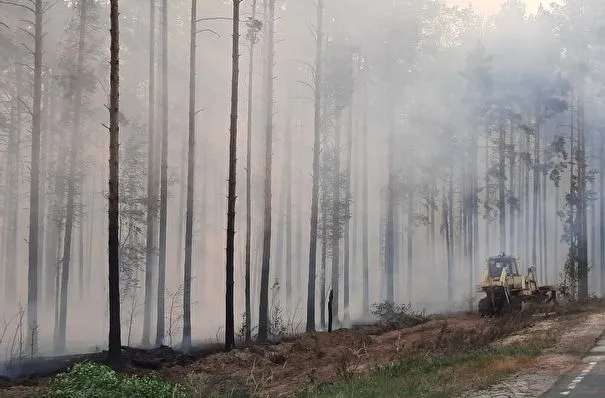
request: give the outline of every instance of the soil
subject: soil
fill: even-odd
[[[266,396],[274,397],[283,396],[328,382],[363,374],[380,365],[384,365],[443,347],[444,331],[448,332],[450,342],[484,334],[496,320],[465,314],[452,314],[433,317],[422,325],[395,330],[386,325],[362,326],[356,328],[337,330],[332,333],[318,332],[289,338],[278,344],[256,345],[223,353],[218,346],[206,346],[188,354],[180,353],[166,347],[151,350],[125,349],[125,354],[131,365],[125,372],[137,374],[155,372],[170,380],[186,384],[201,393],[209,385],[214,391],[239,385]],[[534,369],[524,371],[487,391],[464,394],[465,397],[539,396],[539,391],[546,391],[559,376],[577,363],[579,357],[593,345],[601,330],[605,317],[602,308],[586,312],[533,320],[533,326],[514,331],[511,335],[501,336],[493,344],[505,345],[542,333],[555,333],[560,336],[559,343],[534,364]],[[66,369],[70,361],[62,358],[61,366],[51,371],[41,372],[10,381],[0,381],[0,397],[18,397],[35,396],[48,382],[50,376]],[[44,360],[56,364],[57,358]]]
[[[476,398],[539,397],[544,393],[564,374],[568,372],[580,363],[582,358],[594,345],[603,332],[603,326],[605,322],[605,313],[601,312],[590,314],[579,314],[567,317],[563,319],[558,318],[541,321],[522,333],[510,337],[499,342],[504,345],[524,339],[528,339],[537,334],[546,334],[558,337],[558,342],[555,347],[547,351],[535,361],[533,365],[493,386],[486,390],[466,393],[461,397]]]

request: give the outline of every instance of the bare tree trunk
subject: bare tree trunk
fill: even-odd
[[[225,349],[228,351],[235,347],[234,303],[234,289],[235,221],[236,189],[236,182],[237,166],[236,162],[237,156],[237,129],[239,78],[239,34],[240,12],[240,0],[233,0],[232,33],[232,65],[231,92],[229,158],[229,169],[227,215],[226,271],[226,302],[225,335]]]
[[[319,205],[320,153],[321,136],[320,138],[321,120],[323,72],[322,74],[323,56],[323,0],[317,0],[317,28],[315,61],[314,108],[314,134],[312,171],[313,175],[312,180],[311,209],[308,278],[307,301],[306,332],[311,332],[315,331],[316,277],[317,245],[317,240]],[[325,323],[324,318],[325,307],[322,304],[322,328]],[[322,296],[321,300],[325,301],[325,293],[322,286]],[[322,244],[325,248],[326,243],[324,238]]]
[[[252,342],[251,331],[251,293],[250,289],[251,267],[251,241],[252,219],[251,191],[252,167],[252,114],[254,63],[254,52],[256,41],[256,32],[252,32],[250,39],[249,59],[248,80],[247,126],[247,141],[246,164],[246,220],[245,253],[245,339],[246,343]],[[253,0],[252,7],[252,22],[256,21],[256,14],[257,0]]]
[[[78,160],[77,155],[81,148],[80,126],[81,122],[82,90],[82,83],[85,41],[87,20],[88,0],[83,0],[80,4],[80,18],[78,52],[76,77],[74,89],[75,93],[73,106],[74,112],[69,163],[69,177],[67,181],[68,186],[63,256],[61,270],[60,304],[59,317],[59,328],[58,335],[55,336],[55,352],[60,353],[65,351],[66,345],[67,309],[68,291],[72,249],[73,227],[75,220],[76,170],[78,166],[77,162]]]
[[[86,292],[88,299],[90,296],[90,285],[92,265],[93,253],[93,237],[95,229],[95,214],[96,206],[95,208],[96,188],[96,173],[93,171],[91,199],[91,203],[89,215],[89,220],[88,253],[88,257],[85,282],[87,287]]]
[[[179,201],[179,211],[178,247],[183,249],[183,241],[185,229],[186,207],[186,196],[187,188],[186,177],[185,177],[188,166],[188,145],[183,136],[181,155],[181,179]],[[180,268],[183,263],[183,250],[177,250],[177,260],[176,265]]]
[[[485,145],[485,172],[484,176],[485,192],[485,213],[485,239],[486,251],[485,256],[490,256],[490,238],[489,199],[489,167],[490,169],[489,158],[490,132],[486,130]]]
[[[547,283],[549,280],[549,274],[548,249],[547,220],[548,199],[547,198],[546,173],[542,173],[542,201],[541,206],[542,218],[541,216],[542,221],[541,225],[542,229],[542,248],[544,269],[544,273],[542,277],[542,283]]]
[[[450,167],[447,195],[444,193],[443,203],[444,223],[446,238],[447,272],[447,285],[448,303],[452,303],[453,295],[453,267],[454,265],[452,237],[453,233],[452,219],[453,213],[453,171]]]
[[[509,167],[509,239],[509,250],[507,250],[513,254],[516,253],[515,248],[515,235],[516,231],[515,220],[515,201],[513,200],[515,196],[515,181],[514,177],[515,157],[515,142],[514,131],[511,124],[509,142],[510,142]]]
[[[605,138],[604,136],[605,130],[601,130],[599,136],[600,143],[599,154],[599,223],[599,256],[601,275],[601,295],[605,295]],[[557,218],[557,242],[559,238],[558,234],[559,224]],[[557,200],[559,197],[559,190],[557,186]],[[555,246],[555,254],[557,254],[557,246]],[[557,211],[559,210],[559,206],[557,204]]]
[[[32,130],[31,165],[30,196],[29,243],[28,277],[28,299],[27,303],[28,309],[27,315],[28,329],[27,339],[32,355],[37,353],[38,327],[38,283],[37,276],[38,272],[39,206],[40,144],[41,134],[41,107],[42,85],[43,29],[43,20],[44,6],[42,0],[35,0],[34,55],[34,74]]]
[[[532,254],[531,261],[533,265],[537,265],[537,247],[538,243],[537,238],[538,232],[538,227],[537,223],[538,219],[538,203],[540,180],[539,181],[540,159],[540,155],[539,151],[540,143],[540,133],[541,125],[540,120],[537,120],[534,132],[535,136],[534,141],[534,154],[533,177],[534,182],[533,187],[533,199],[532,222]],[[543,277],[543,271],[541,263],[538,268],[540,271],[540,277]],[[538,113],[537,116],[539,118]]]
[[[587,215],[586,210],[587,206],[586,183],[586,157],[584,107],[584,80],[579,82],[578,105],[578,197],[578,213],[577,211],[578,224],[578,299],[587,299],[589,294],[588,271],[588,256],[587,233]]]
[[[341,115],[339,110],[335,116],[334,125],[335,125],[334,162],[334,171],[332,187],[333,191],[332,214],[332,269],[331,288],[334,295],[333,313],[334,325],[340,325],[339,315],[340,273],[340,226],[342,221],[341,198],[340,194],[341,186],[341,182],[340,178],[341,172],[340,164],[341,146]]]
[[[293,309],[292,304],[292,259],[293,261],[292,252],[292,140],[291,117],[289,115],[288,120],[289,126],[286,131],[286,135],[285,139],[286,143],[286,165],[285,169],[286,179],[286,223],[285,227],[286,251],[285,256],[286,273],[285,280],[286,308],[288,313],[292,313]]]
[[[84,223],[81,221],[79,225],[78,232],[78,263],[79,267],[78,278],[78,285],[79,287],[78,292],[80,301],[84,301],[84,290],[85,292],[84,277],[85,268],[84,265]],[[80,214],[84,215],[83,202],[83,197],[82,197],[79,204]]]
[[[6,173],[7,171],[6,186],[6,199],[4,204],[5,236],[5,248],[6,252],[5,261],[5,272],[4,277],[5,299],[8,304],[15,304],[17,300],[17,274],[18,266],[17,262],[18,244],[17,238],[18,234],[19,196],[19,172],[21,129],[21,105],[19,100],[21,83],[21,65],[15,61],[14,67],[15,69],[15,93],[11,105],[11,124],[8,140]]]
[[[155,147],[156,135],[154,126],[155,124],[155,14],[156,0],[150,0],[149,50],[149,74],[148,97],[148,165],[147,188],[146,241],[145,290],[142,339],[143,346],[149,346],[151,343],[151,319],[152,315],[153,273],[155,250],[156,233],[155,228],[155,220],[157,212],[157,189]]]
[[[162,127],[161,150],[160,187],[160,210],[159,241],[158,278],[157,317],[155,346],[159,346],[164,344],[165,324],[165,283],[167,242],[167,219],[168,181],[168,0],[162,0],[161,19],[162,63],[161,69],[162,71]]]
[[[500,252],[507,250],[506,243],[506,217],[505,188],[506,173],[505,164],[505,152],[506,148],[505,131],[502,121],[499,127],[499,142],[498,140],[499,158],[498,178],[499,196],[498,206],[499,214],[499,240]]]
[[[110,104],[109,108],[110,118],[110,145],[109,149],[110,155],[109,166],[110,172],[109,185],[108,240],[109,262],[109,338],[108,361],[118,367],[121,362],[121,345],[119,264],[119,126],[118,122],[119,108],[119,23],[118,0],[110,0],[110,19],[111,27],[110,31],[111,37],[110,54],[111,58],[110,67]]]
[[[187,185],[185,239],[185,256],[183,289],[183,334],[182,343],[183,349],[188,350],[191,346],[191,286],[192,264],[193,226],[193,205],[195,161],[195,138],[196,128],[195,124],[196,88],[196,31],[197,9],[197,0],[192,0],[191,5],[190,40],[190,69],[189,98],[189,116],[188,120],[189,124],[187,168]]]
[[[266,92],[267,101],[266,106],[265,169],[264,202],[264,217],[263,248],[259,311],[259,320],[258,339],[262,342],[268,340],[269,324],[269,284],[271,239],[272,219],[271,215],[272,169],[273,117],[273,106],[274,54],[275,0],[269,0],[269,10],[267,18],[268,30],[268,42]]]
[[[349,289],[350,277],[350,217],[348,213],[346,216],[344,230],[344,253],[343,276],[343,291],[344,295],[343,300],[344,322],[348,324],[350,320],[350,293]],[[353,105],[351,104],[349,108],[348,117],[348,127],[346,165],[346,173],[347,173],[345,190],[346,200],[346,208],[349,209],[352,201],[351,187],[352,169],[351,171],[353,140]]]
[[[395,240],[394,236],[395,232],[395,212],[396,210],[394,156],[394,137],[395,133],[394,120],[394,109],[391,109],[389,114],[388,162],[387,169],[388,174],[387,193],[387,206],[386,217],[385,240],[385,258],[386,290],[386,301],[390,302],[394,302],[394,290],[395,246]],[[390,105],[391,108],[395,105]]]
[[[414,222],[415,215],[414,212],[415,201],[414,192],[416,188],[415,185],[415,174],[414,169],[415,165],[413,151],[410,155],[411,159],[411,164],[409,167],[409,176],[407,212],[407,288],[408,300],[411,304],[413,297],[413,244]]]
[[[362,96],[363,100],[362,141],[362,199],[362,254],[362,300],[363,314],[368,315],[370,310],[369,295],[369,246],[368,231],[369,227],[368,216],[368,130],[368,81],[367,72],[364,72],[363,88],[364,92]]]
[[[321,328],[324,329],[326,328],[326,320],[325,316],[326,312],[326,272],[327,256],[328,234],[327,217],[323,215],[322,219],[321,240],[321,259],[320,298],[320,308],[321,314],[320,316]]]

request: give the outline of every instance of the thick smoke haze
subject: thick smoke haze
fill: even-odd
[[[390,300],[433,312],[475,308],[486,257],[505,252],[519,256],[522,270],[536,263],[541,283],[558,284],[565,278],[568,260],[581,270],[582,241],[588,241],[589,292],[600,292],[603,258],[598,243],[605,241],[601,218],[603,105],[602,38],[605,8],[595,0],[581,7],[573,0],[552,3],[476,0],[470,9],[467,1],[324,0],[321,71],[316,71],[317,1],[259,0],[252,21],[252,0],[243,1],[241,19],[235,258],[235,332],[244,321],[245,300],[246,166],[249,116],[251,131],[251,326],[258,325],[264,236],[266,133],[272,128],[271,252],[268,285],[270,319],[294,332],[303,332],[306,321],[315,127],[320,128],[319,218],[317,235],[316,326],[322,328],[322,304],[331,286],[335,289],[341,327],[368,316],[368,305]],[[108,322],[107,229],[109,38],[108,2],[96,0],[45,2],[41,64],[35,69],[32,15],[28,0],[14,0],[14,4],[0,4],[0,214],[0,321],[5,318],[7,337],[0,340],[0,360],[15,355],[15,341],[27,340],[26,315],[28,288],[31,145],[34,120],[39,117],[41,142],[38,265],[38,335],[40,353],[78,352],[106,347]],[[153,216],[154,247],[146,247],[148,203],[160,208],[160,197],[148,198],[149,158],[155,163],[152,178],[159,193],[163,110],[167,110],[166,290],[164,294],[164,345],[180,345],[182,330],[189,102],[190,0],[169,0],[167,12],[168,43],[162,47],[162,1],[123,0],[120,4],[121,43],[120,64],[120,250],[123,345],[140,345],[143,337],[146,290],[151,288],[147,306],[151,342],[156,341],[160,216]],[[191,325],[193,341],[223,340],[225,324],[225,253],[231,68],[231,1],[214,0],[197,3],[195,171],[192,258]],[[41,78],[41,112],[33,112],[35,71]],[[274,38],[268,36],[268,9],[274,5]],[[273,75],[268,77],[268,40],[273,40]],[[153,25],[154,61],[150,80],[150,29]],[[321,119],[316,123],[314,106],[319,89]],[[62,345],[61,318],[65,318],[65,350]],[[250,43],[254,42],[254,59],[250,76]],[[152,271],[151,285],[146,286],[146,266]],[[167,51],[167,69],[162,69],[162,51]],[[167,78],[166,104],[162,87],[162,76]],[[150,130],[156,146],[149,154]],[[153,108],[149,107],[150,83],[153,88]],[[273,111],[266,111],[271,90]],[[71,237],[64,233],[71,222]]]

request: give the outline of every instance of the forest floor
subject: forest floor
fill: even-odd
[[[186,386],[194,397],[294,396],[301,397],[473,397],[537,397],[547,390],[560,376],[577,364],[605,329],[605,303],[597,300],[583,304],[559,304],[540,313],[524,313],[489,319],[472,314],[435,315],[420,320],[416,318],[334,331],[310,333],[287,338],[276,344],[251,346],[225,353],[212,346],[186,355],[164,347],[149,350],[125,349],[131,365],[126,372],[137,374],[155,373],[166,379]],[[52,374],[40,372],[23,379],[0,382],[0,397],[24,397],[41,396]]]

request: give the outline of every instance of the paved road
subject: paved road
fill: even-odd
[[[585,398],[601,397],[605,398],[605,336],[601,336],[597,344],[583,360],[583,363],[577,367],[571,372],[560,379],[552,388],[542,395],[543,398],[560,398],[564,397]]]

